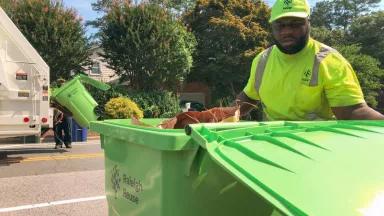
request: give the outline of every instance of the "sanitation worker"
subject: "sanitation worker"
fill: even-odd
[[[54,108],[54,117],[53,121],[54,125],[54,131],[55,149],[61,148],[63,144],[68,148],[72,148],[71,127],[71,116],[68,115],[60,110],[56,108]]]
[[[68,148],[72,148],[72,138],[71,134],[72,124],[72,114],[66,109],[54,101],[51,101],[51,107],[54,107],[54,115],[53,120],[54,128],[53,126],[54,131],[55,149],[62,148],[63,144]],[[60,87],[65,83],[64,79],[60,78],[57,83],[58,87]]]
[[[257,55],[253,61],[248,82],[243,91],[237,96],[237,101],[240,106],[241,115],[245,115],[257,104],[261,104],[264,112],[264,120],[318,120],[339,119],[347,120],[354,119],[384,120],[384,116],[371,108],[366,104],[362,91],[354,71],[348,61],[334,49],[311,38],[309,17],[310,9],[307,0],[277,0],[272,8],[270,21],[273,37],[275,44]]]

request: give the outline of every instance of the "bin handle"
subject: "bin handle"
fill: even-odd
[[[78,75],[78,76],[81,82],[83,82],[90,85],[94,86],[94,87],[99,89],[105,91],[111,88],[110,87],[109,85],[93,79],[85,75],[81,74]]]

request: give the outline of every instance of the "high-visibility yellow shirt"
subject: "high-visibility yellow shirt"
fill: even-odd
[[[355,73],[350,64],[337,52],[331,52],[322,60],[319,66],[318,84],[314,86],[309,85],[308,76],[308,72],[312,70],[314,63],[315,54],[320,51],[322,44],[310,38],[306,46],[298,53],[291,55],[286,54],[282,52],[274,45],[266,64],[259,91],[256,90],[255,83],[256,70],[261,54],[255,57],[252,64],[249,80],[243,91],[249,98],[262,101],[266,120],[304,120],[327,119],[333,119],[334,117],[330,107],[336,107],[347,106],[364,103],[364,97]]]

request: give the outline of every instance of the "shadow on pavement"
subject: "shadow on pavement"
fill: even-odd
[[[0,152],[0,166],[8,166],[12,164],[19,163],[27,157],[20,156],[18,155],[28,154],[36,154],[43,153],[41,154],[48,153],[64,153],[68,152],[67,150],[63,149],[57,149],[37,148],[25,148],[21,149],[13,148],[15,149],[9,148],[11,149],[1,149]],[[13,155],[17,155],[18,156],[11,156]]]

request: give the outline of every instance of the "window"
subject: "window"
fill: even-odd
[[[94,61],[91,68],[91,74],[98,75],[102,74],[101,73],[100,64],[101,63]]]

